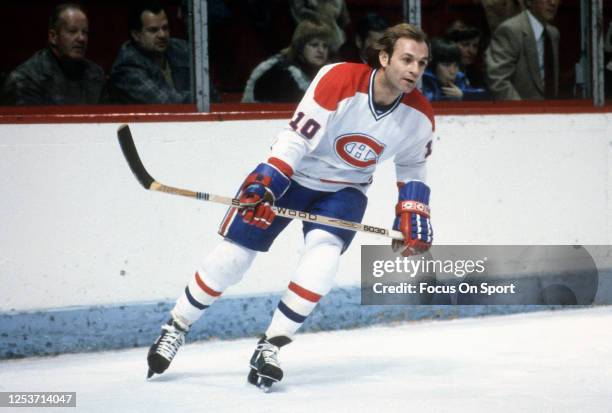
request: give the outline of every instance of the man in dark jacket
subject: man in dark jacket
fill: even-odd
[[[191,89],[190,56],[188,45],[184,40],[176,39],[170,37],[168,20],[165,12],[157,2],[151,2],[135,8],[130,14],[129,23],[131,40],[123,44],[113,65],[111,72],[112,99],[116,102],[121,103],[191,103]]]
[[[81,6],[74,4],[60,4],[55,9],[50,18],[48,33],[48,47],[39,51],[13,71],[8,77],[4,85],[4,103],[12,105],[96,104],[105,99],[105,83],[104,72],[97,64],[85,59],[88,42],[88,34],[89,28],[87,16]]]

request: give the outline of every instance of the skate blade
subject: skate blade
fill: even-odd
[[[266,386],[266,385],[261,384],[258,386],[261,391],[265,393],[270,393],[271,389],[271,384],[270,386]]]
[[[269,393],[271,390],[272,384],[278,382],[268,377],[258,375],[257,370],[252,368],[248,376],[247,381],[257,387],[265,393]]]
[[[147,380],[154,376],[155,372],[153,370],[149,369],[147,373]]]
[[[271,391],[272,385],[277,382],[269,378],[260,376],[257,385],[257,387],[265,393],[269,393]]]

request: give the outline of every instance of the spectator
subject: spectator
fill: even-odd
[[[559,30],[550,24],[554,20],[560,0],[527,0],[527,10],[501,24],[495,32],[485,55],[487,85],[496,99],[505,100],[538,99],[550,99],[556,97],[558,93],[559,65]]]
[[[57,6],[50,17],[48,32],[48,47],[40,50],[10,73],[4,84],[4,101],[10,105],[50,105],[95,104],[105,100],[105,77],[101,67],[85,58],[88,44],[89,25],[87,16],[83,8],[77,4],[65,3]]]
[[[167,16],[163,8],[155,1],[141,3],[130,11],[129,20],[130,40],[123,44],[120,49],[111,71],[111,90],[113,100],[119,103],[191,103],[191,84],[190,53],[188,45],[184,40],[171,38]]]
[[[431,46],[431,60],[423,76],[422,91],[425,96],[431,101],[444,100],[480,100],[488,98],[488,94],[483,88],[474,88],[470,86],[464,73],[459,70],[462,59],[459,47],[454,43],[444,39],[432,39]]]
[[[481,37],[481,33],[479,29],[473,26],[468,25],[461,20],[457,20],[449,26],[444,37],[449,41],[453,42],[458,46],[461,53],[461,63],[459,69],[465,74],[468,85],[476,87],[484,88],[485,84],[484,79],[484,75],[478,65],[478,61]]]
[[[290,46],[277,54],[259,64],[252,72],[247,82],[243,96],[242,102],[298,102],[303,96],[310,83],[320,68],[329,62],[329,44],[333,35],[331,29],[322,22],[310,20],[302,20],[296,28],[293,34]]]
[[[334,55],[346,41],[346,37],[344,29],[350,22],[350,18],[347,6],[344,0],[290,0],[289,3],[291,12],[295,21],[299,24],[303,19],[316,20],[321,20],[331,28],[332,34],[329,43],[329,48]]]
[[[353,42],[346,42],[339,52],[341,60],[346,61],[362,63],[367,63],[368,59],[368,55],[367,50],[377,41],[381,38],[383,33],[389,26],[388,20],[376,13],[371,12],[362,17],[357,24],[356,31],[354,37]]]
[[[489,27],[490,33],[494,32],[501,23],[510,18],[515,16],[520,13],[525,9],[525,0],[481,0],[481,1]]]

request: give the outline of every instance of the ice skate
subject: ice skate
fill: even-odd
[[[264,337],[257,342],[257,347],[251,358],[250,363],[251,369],[248,376],[248,382],[260,388],[265,392],[269,392],[273,383],[278,382],[282,379],[283,373],[278,360],[278,353],[281,347],[291,342],[291,339],[285,336],[278,336],[269,338]]]
[[[147,375],[147,379],[151,378],[154,374],[161,374],[167,369],[181,346],[184,344],[186,335],[189,330],[189,327],[171,318],[168,322],[161,327],[161,334],[150,348],[147,356],[147,360],[149,369]]]

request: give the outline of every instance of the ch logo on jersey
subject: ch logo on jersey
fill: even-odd
[[[335,141],[334,148],[337,155],[346,163],[357,168],[366,168],[377,163],[385,147],[370,136],[359,134],[348,134],[337,137]]]

